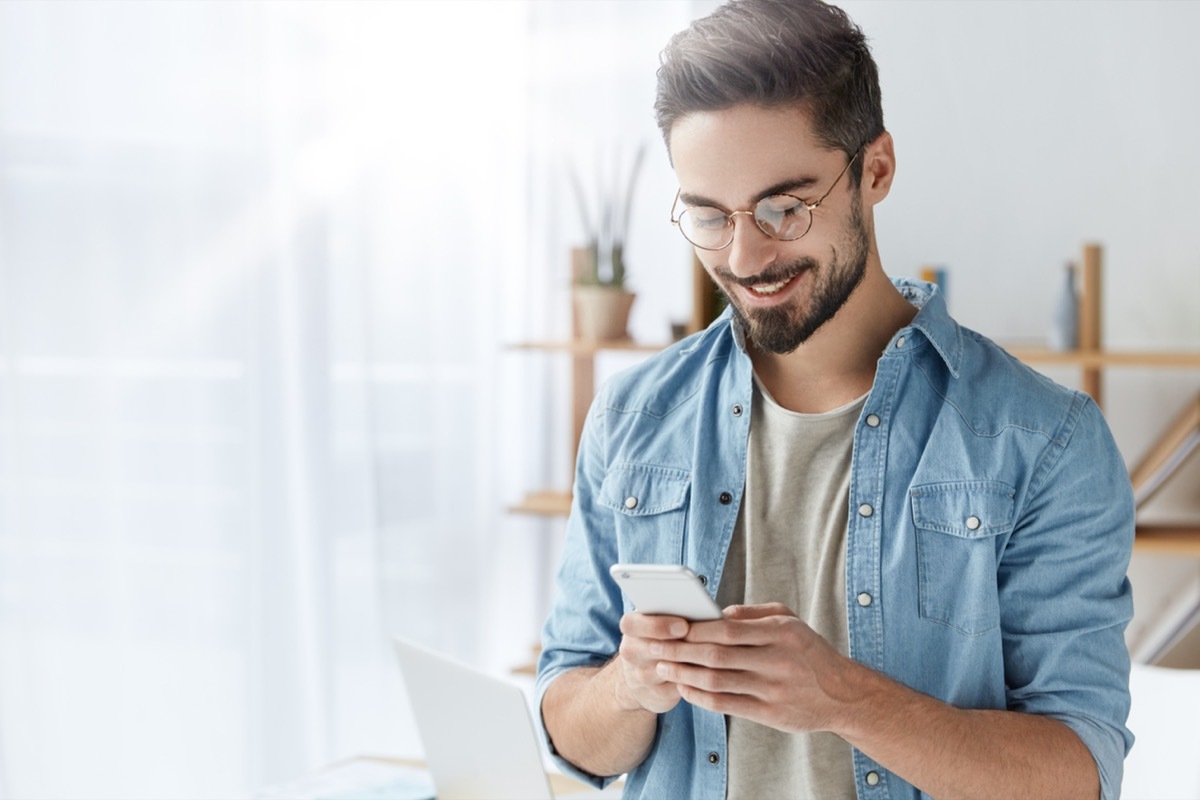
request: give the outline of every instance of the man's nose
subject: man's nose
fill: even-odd
[[[733,217],[734,225],[733,240],[728,249],[728,268],[736,277],[743,278],[759,274],[775,260],[778,242],[760,229],[749,212],[737,212]]]

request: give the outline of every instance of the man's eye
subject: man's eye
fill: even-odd
[[[704,207],[695,207],[688,210],[688,214],[694,227],[704,229],[717,229],[722,228],[726,225],[727,219],[726,215],[722,212],[716,209]]]
[[[802,202],[796,198],[788,195],[775,195],[763,199],[758,206],[758,213],[778,217],[784,217],[796,214],[803,206]]]

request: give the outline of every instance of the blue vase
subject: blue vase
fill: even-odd
[[[1052,324],[1049,332],[1048,343],[1050,349],[1057,351],[1070,351],[1078,348],[1079,302],[1075,281],[1075,265],[1069,262],[1064,269],[1064,280],[1055,303]]]

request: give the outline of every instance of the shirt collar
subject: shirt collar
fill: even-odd
[[[891,279],[898,291],[911,303],[918,308],[918,313],[908,327],[921,331],[944,361],[952,376],[958,378],[963,348],[961,328],[948,314],[944,295],[937,284],[904,277]]]

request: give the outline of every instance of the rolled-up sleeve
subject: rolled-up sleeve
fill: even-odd
[[[1134,739],[1126,725],[1130,702],[1128,685],[1130,661],[1123,633],[1132,616],[1131,586],[1126,576],[1134,538],[1134,506],[1128,474],[1103,417],[1091,399],[1079,393],[1060,430],[1039,462],[1017,525],[1005,549],[998,572],[1008,708],[1057,719],[1069,726],[1089,749],[1098,767],[1103,799],[1119,797],[1124,759]]]
[[[606,394],[602,391],[595,399],[586,420],[578,455],[573,496],[551,610],[542,632],[542,651],[539,659],[535,695],[536,708],[541,709],[545,693],[555,679],[571,669],[602,666],[615,655],[620,643],[619,623],[623,608],[620,590],[609,577],[608,570],[617,561],[617,545],[604,511],[595,501],[605,473],[604,413]],[[564,772],[599,788],[611,782],[614,777],[598,777],[582,771],[558,755],[539,712],[539,726],[549,751]]]

